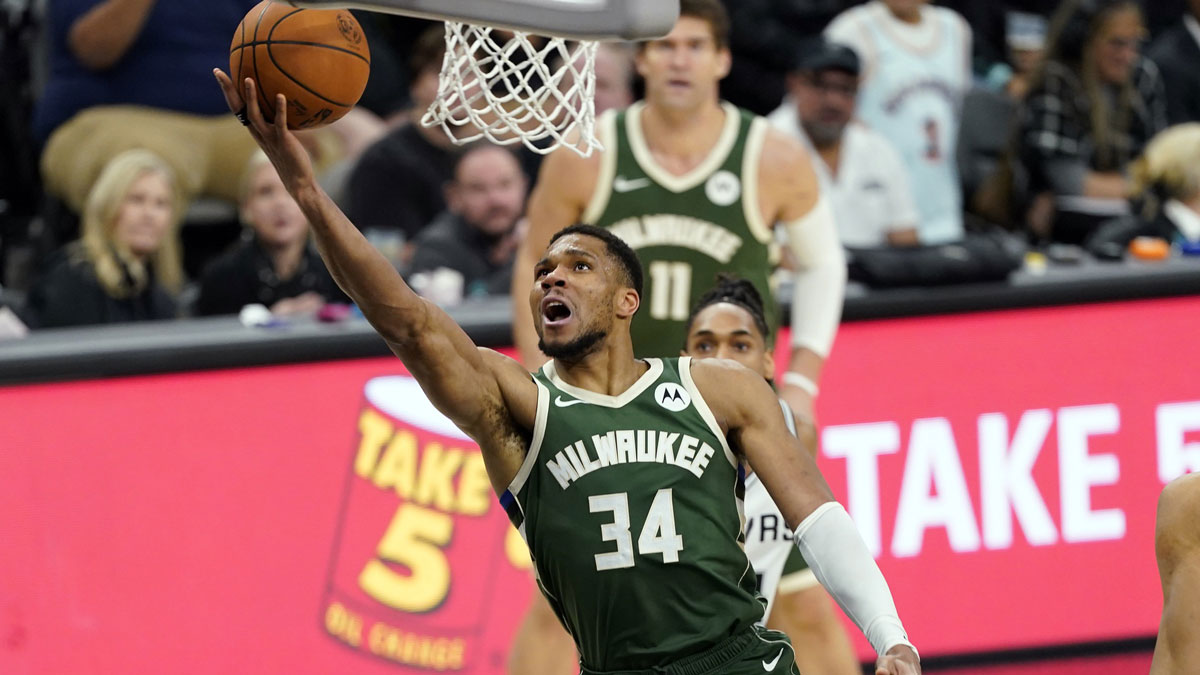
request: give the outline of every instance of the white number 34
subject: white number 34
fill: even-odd
[[[627,492],[589,496],[589,512],[596,513],[608,511],[613,513],[613,522],[601,526],[602,541],[615,541],[617,550],[594,555],[597,571],[634,567],[634,562]],[[683,548],[683,536],[676,533],[672,489],[664,488],[656,493],[638,538],[638,551],[639,555],[661,554],[664,563],[676,563]]]

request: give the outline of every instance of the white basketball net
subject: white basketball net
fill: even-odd
[[[598,43],[589,41],[570,43],[562,38],[540,36],[448,21],[445,30],[447,49],[440,74],[438,95],[421,120],[426,127],[441,126],[456,143],[461,144],[484,138],[500,144],[523,143],[534,152],[545,155],[560,146],[569,147],[585,157],[601,147],[595,137],[594,128],[595,56]]]

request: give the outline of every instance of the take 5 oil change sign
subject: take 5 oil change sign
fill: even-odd
[[[367,654],[419,670],[477,672],[502,666],[503,653],[485,646],[492,611],[505,588],[513,586],[513,574],[526,590],[530,563],[526,547],[498,506],[478,447],[431,404],[411,376],[374,377],[364,385],[364,402],[357,418],[357,442],[349,459],[345,490],[323,608],[323,626],[330,637]]]

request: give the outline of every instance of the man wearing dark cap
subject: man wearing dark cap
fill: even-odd
[[[860,69],[859,57],[852,48],[817,38],[801,47],[795,69],[787,76],[788,98],[768,118],[776,127],[810,144],[822,193],[830,196],[842,244],[854,248],[913,245],[917,243],[918,215],[910,189],[907,170],[896,150],[885,137],[853,119]]]

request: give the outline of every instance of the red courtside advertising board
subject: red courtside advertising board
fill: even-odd
[[[0,673],[463,673],[502,675],[509,642],[530,597],[529,562],[492,493],[476,448],[430,407],[398,360],[361,360],[0,388]],[[1156,632],[1161,601],[1153,550],[1154,510],[1165,481],[1200,467],[1200,384],[1189,365],[1200,320],[1200,297],[852,323],[843,326],[822,380],[822,470],[877,555],[914,641],[929,656],[1149,637]]]

